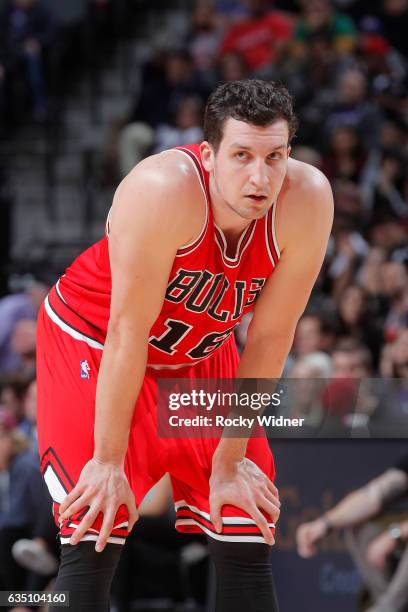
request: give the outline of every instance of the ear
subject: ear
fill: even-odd
[[[212,147],[207,141],[203,141],[200,145],[200,150],[202,162],[204,167],[207,172],[209,172],[213,169],[214,163],[214,152]]]
[[[287,156],[289,159],[289,157],[291,153],[291,146],[289,145],[287,149]]]

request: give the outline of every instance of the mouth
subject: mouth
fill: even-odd
[[[267,195],[259,194],[255,194],[253,193],[246,196],[244,197],[251,199],[249,200],[253,200],[255,202],[262,202],[267,199],[266,196]]]
[[[267,196],[262,194],[258,195],[255,194],[245,195],[246,198],[255,203],[263,203],[266,199],[267,201]]]

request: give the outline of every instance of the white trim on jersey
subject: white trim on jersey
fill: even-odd
[[[276,264],[275,263],[271,250],[269,241],[268,230],[268,221],[269,215],[266,215],[264,224],[265,226],[265,241],[268,254],[271,262],[274,268]]]
[[[249,535],[244,534],[236,535],[227,535],[219,534],[208,529],[198,522],[193,519],[176,519],[176,525],[185,525],[189,526],[194,525],[198,527],[210,537],[218,541],[252,543],[266,543],[266,542],[263,536]]]
[[[272,233],[273,241],[276,253],[278,257],[279,260],[281,255],[281,254],[278,246],[275,229],[275,219],[277,204],[277,199],[273,205],[272,216]]]
[[[176,513],[179,508],[186,507],[195,513],[200,515],[208,521],[212,522],[209,513],[198,509],[197,507],[187,503],[185,500],[179,500],[174,503]],[[222,517],[223,524],[229,524],[252,525],[257,525],[253,518],[238,516],[240,517]],[[275,523],[267,523],[270,528],[275,528]]]
[[[230,268],[235,268],[240,264],[243,254],[251,242],[255,231],[258,219],[256,220],[250,233],[249,232],[249,226],[242,234],[238,242],[236,249],[234,258],[227,257],[227,249],[228,247],[225,236],[221,229],[213,222],[220,235],[223,244],[221,245],[218,239],[218,235],[215,233],[216,242],[221,251],[221,255],[225,265]],[[242,251],[243,252],[239,252],[243,240],[249,235],[249,237]]]
[[[60,318],[54,311],[51,307],[47,296],[44,301],[45,310],[50,319],[59,327],[65,332],[72,337],[77,340],[83,341],[91,347],[96,349],[103,350],[104,345],[95,340],[92,339],[71,327]]]
[[[181,153],[188,158],[194,169],[198,177],[201,188],[204,194],[206,206],[206,212],[205,221],[202,229],[199,235],[194,240],[187,244],[181,246],[180,249],[181,250],[187,249],[195,244],[193,251],[188,251],[188,253],[184,253],[176,254],[176,257],[182,257],[191,253],[200,245],[204,238],[208,224],[209,214],[209,208],[210,204],[205,186],[204,177],[200,173],[196,165],[191,157],[191,154],[196,159],[198,164],[200,164],[200,161],[196,155],[191,151],[186,152],[184,149],[179,148],[177,149],[171,149]]]

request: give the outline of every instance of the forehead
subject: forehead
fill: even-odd
[[[230,117],[224,122],[223,129],[223,136],[221,144],[225,147],[230,147],[235,143],[254,149],[259,148],[273,148],[282,144],[288,145],[289,133],[288,122],[284,119],[278,119],[269,125],[263,126],[259,126],[251,124]]]

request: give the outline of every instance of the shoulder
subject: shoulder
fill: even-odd
[[[122,231],[128,223],[143,221],[146,216],[154,217],[163,223],[171,223],[170,227],[180,226],[183,235],[183,228],[189,227],[189,231],[195,236],[201,229],[205,215],[205,197],[193,162],[186,156],[175,150],[170,150],[150,156],[138,164],[123,180],[116,191],[113,202],[110,224],[113,231],[119,223]],[[186,242],[191,237],[187,235]]]
[[[287,174],[279,196],[276,214],[277,231],[279,235],[278,239],[283,248],[291,239],[297,240],[299,235],[305,235],[305,229],[311,234],[330,231],[333,219],[334,206],[330,183],[323,173],[313,166],[293,159],[289,159]]]

